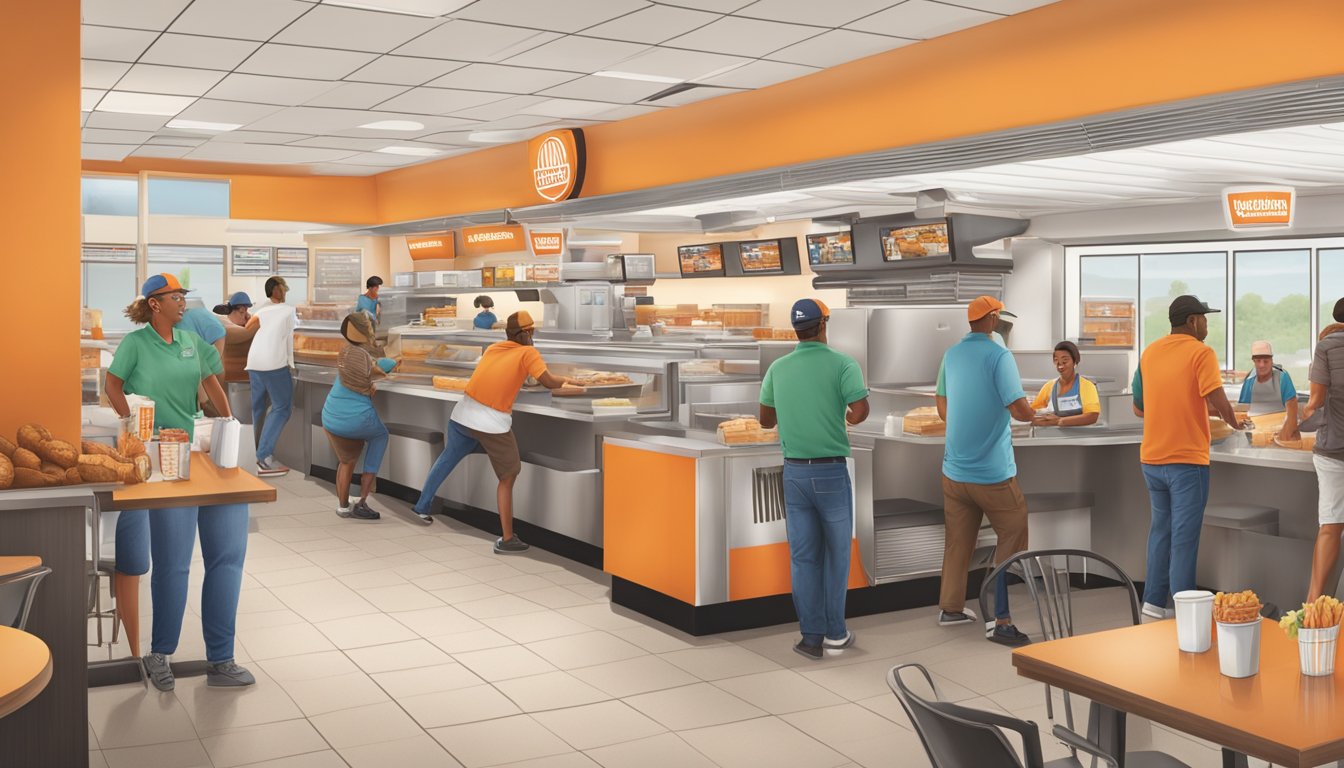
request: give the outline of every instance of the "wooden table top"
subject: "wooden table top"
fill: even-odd
[[[274,487],[240,468],[222,469],[214,465],[206,454],[195,452],[191,455],[190,480],[157,482],[117,487],[111,494],[110,502],[100,505],[103,510],[149,509],[239,503],[266,503],[275,501],[278,496]]]
[[[0,627],[0,680],[0,718],[7,716],[25,705],[44,690],[52,676],[52,661],[50,651],[43,641],[31,634],[7,627]]]
[[[0,556],[0,577],[8,576],[30,570],[41,566],[42,562],[41,558],[36,556]]]
[[[1260,672],[1244,680],[1225,677],[1219,671],[1216,631],[1212,648],[1202,655],[1178,651],[1174,619],[1031,645],[1014,651],[1011,660],[1019,675],[1082,695],[1115,709],[1143,717],[1246,754],[1292,768],[1309,768],[1344,758],[1344,667],[1338,663],[1334,677],[1310,677],[1300,674],[1297,641],[1289,638],[1271,619],[1262,622]]]

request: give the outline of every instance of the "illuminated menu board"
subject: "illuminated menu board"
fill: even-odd
[[[722,276],[724,272],[724,264],[721,243],[679,246],[678,251],[680,272],[684,276]]]
[[[950,255],[947,221],[940,221],[936,223],[880,228],[879,235],[883,260],[890,262],[931,257],[946,256]]]
[[[764,241],[748,241],[740,243],[740,262],[743,272],[748,274],[769,273],[783,273],[781,248],[779,240],[766,240]]]
[[[855,262],[851,232],[834,232],[836,233],[812,234],[807,235],[808,260],[811,265],[852,264]]]

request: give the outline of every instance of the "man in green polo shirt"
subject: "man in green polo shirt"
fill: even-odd
[[[802,299],[795,303],[790,314],[799,342],[795,351],[771,364],[761,385],[760,420],[766,429],[778,425],[784,458],[783,474],[787,533],[791,558],[792,593],[802,636],[793,649],[807,658],[820,661],[826,649],[838,650],[851,646],[855,637],[845,626],[845,609],[853,534],[853,495],[847,460],[851,452],[845,424],[861,424],[869,415],[868,392],[856,360],[827,346],[828,309],[820,300]]]

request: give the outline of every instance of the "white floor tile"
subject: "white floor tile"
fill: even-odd
[[[583,634],[571,635],[529,643],[528,648],[561,669],[571,669],[615,662],[647,655],[645,650],[603,631],[590,631]]]
[[[523,646],[509,645],[501,647],[453,654],[456,660],[486,680],[492,682],[554,671],[556,667]]]
[[[319,751],[327,748],[327,744],[315,728],[304,718],[290,721],[233,729],[214,735],[205,737],[201,740],[216,768],[227,768],[290,756]]]
[[[605,768],[716,768],[714,763],[693,748],[676,734],[666,733],[655,736],[590,750],[587,754]]]
[[[429,641],[442,650],[452,654],[513,645],[513,641],[498,632],[482,626],[475,630],[455,633],[447,635],[430,637]]]
[[[279,722],[299,718],[304,715],[282,687],[259,668],[251,669],[257,681],[255,685],[237,688],[209,687],[204,676],[178,679],[174,693],[188,713],[198,734],[203,735],[241,727]]]
[[[603,701],[613,697],[598,689],[582,682],[568,673],[559,671],[495,682],[494,686],[525,712],[530,713],[579,706]]]
[[[284,684],[286,690],[306,716],[311,717],[325,713],[388,701],[389,697],[372,679],[362,672],[345,674],[308,680],[292,681]]]
[[[552,609],[556,609],[579,606],[588,604],[592,601],[567,588],[556,585],[551,585],[548,581],[548,586],[535,590],[521,591],[517,593],[520,597]]]
[[[313,716],[310,721],[332,747],[340,749],[412,738],[422,734],[422,728],[399,706],[391,701],[382,703],[356,707]]]
[[[548,610],[544,607],[520,597],[506,593],[501,595],[456,604],[457,609],[474,618],[478,619],[516,615]]]
[[[527,714],[463,725],[434,729],[429,733],[467,768],[479,768],[569,753],[574,750]]]
[[[414,640],[418,637],[414,632],[385,614],[375,613],[321,622],[314,625],[339,649],[345,650]]]
[[[427,734],[422,733],[409,738],[361,746],[340,748],[339,752],[351,768],[461,768],[461,764],[452,757],[440,744]]]
[[[620,701],[609,701],[594,704],[540,712],[533,714],[534,719],[578,750],[586,750],[655,735],[666,730],[663,726]]]
[[[417,610],[442,606],[443,602],[411,582],[397,585],[360,589],[359,594],[382,611],[387,613]]]
[[[846,703],[844,699],[791,670],[777,670],[718,680],[715,685],[752,704],[772,714],[781,715],[787,713],[833,706]]]
[[[349,650],[345,655],[368,674],[432,666],[452,662],[450,656],[428,641],[419,638],[414,640]]]
[[[438,665],[378,673],[371,676],[376,683],[395,699],[400,699],[412,696],[460,689],[485,684],[484,680],[459,663],[451,662]]]
[[[89,751],[89,758],[88,762],[89,768],[109,768],[108,764],[104,756],[103,752],[96,750]]]
[[[661,654],[665,660],[680,667],[703,680],[716,680],[737,676],[780,669],[779,665],[759,655],[731,644],[675,651]]]
[[[261,660],[336,650],[335,646],[314,626],[307,623],[302,624],[284,625],[255,629],[244,634],[240,633],[239,638],[246,643],[253,658]]]
[[[599,768],[598,764],[581,752],[573,752],[558,755],[554,755],[511,763],[502,764],[493,768]]]
[[[766,712],[708,683],[696,684],[628,697],[624,700],[630,705],[672,730],[681,731],[762,717]]]
[[[210,758],[198,740],[188,741],[140,747],[136,747],[108,750],[102,753],[108,768],[143,768],[148,765],[157,768],[213,768]]]
[[[570,674],[613,696],[620,698],[698,683],[698,678],[656,656],[649,655],[617,662],[575,669]]]
[[[359,672],[359,668],[343,653],[334,650],[330,651],[269,659],[256,663],[269,677],[282,684],[291,682],[318,679]]]
[[[493,719],[519,714],[521,709],[491,685],[479,685],[461,689],[401,698],[398,702],[421,726],[427,729]]]
[[[578,635],[592,632],[591,628],[584,624],[552,610],[548,611],[501,617],[482,619],[481,622],[518,643],[529,643],[572,635]]]
[[[426,639],[439,636],[482,629],[484,625],[453,607],[442,606],[431,608],[390,614],[398,621]]]
[[[845,765],[849,759],[775,717],[768,717],[688,731],[680,734],[689,744],[724,768],[753,768],[764,765],[780,768],[822,768]]]
[[[99,746],[104,750],[194,740],[198,738],[195,729],[186,710],[172,693],[161,693],[151,687],[147,690],[139,683],[92,689],[89,693],[89,721],[97,736]]]
[[[325,750],[320,752],[316,752],[252,764],[247,768],[349,768],[336,751]]]

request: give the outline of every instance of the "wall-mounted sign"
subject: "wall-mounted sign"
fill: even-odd
[[[528,146],[528,154],[531,164],[531,177],[535,191],[544,201],[555,202],[577,197],[581,192],[586,166],[586,146],[582,129],[563,129],[546,133],[530,140]]]
[[[364,289],[364,283],[362,279],[362,249],[318,248],[315,252],[315,275],[313,295],[313,301],[317,303],[341,303],[351,307],[357,297]]]
[[[1234,230],[1291,227],[1295,205],[1295,190],[1291,187],[1267,186],[1226,187],[1223,191],[1224,205],[1224,216],[1229,228]]]
[[[564,231],[546,231],[528,230],[528,242],[533,255],[539,257],[563,255],[564,250]]]
[[[455,257],[455,253],[453,233],[451,231],[437,234],[419,237],[406,237],[406,243],[411,259],[415,261],[438,259],[451,259]]]
[[[519,252],[527,250],[522,225],[495,225],[490,226],[466,227],[462,228],[463,256],[478,256],[509,252]]]
[[[274,252],[272,248],[266,247],[233,246],[231,250],[232,276],[268,276],[274,273]]]
[[[281,276],[290,277],[307,277],[309,272],[309,250],[305,247],[277,247],[275,251],[276,259],[276,273]]]

